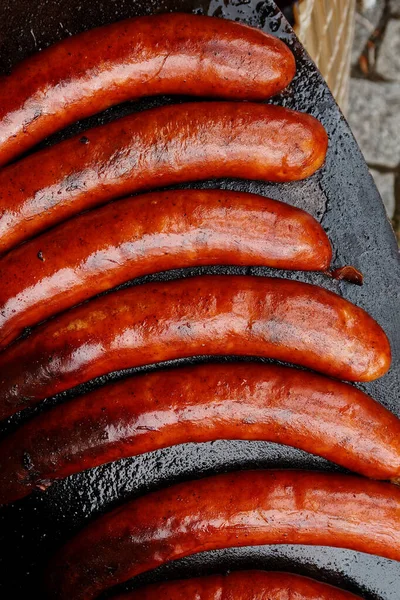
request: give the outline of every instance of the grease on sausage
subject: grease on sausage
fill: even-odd
[[[148,194],[139,198],[128,198],[75,218],[21,246],[0,259],[0,348],[5,346],[19,335],[25,328],[36,324],[99,293],[139,276],[173,268],[220,264],[231,265],[257,265],[296,270],[328,270],[332,253],[328,238],[317,221],[304,211],[264,197],[244,193],[220,190],[176,190],[172,192]]]
[[[113,371],[174,359],[202,355],[253,355],[296,363],[344,379],[365,381],[374,379],[384,374],[390,366],[391,356],[389,341],[380,326],[363,310],[335,294],[317,286],[283,279],[240,276],[205,276],[166,282],[151,283],[114,292],[71,310],[37,328],[28,338],[18,341],[0,354],[0,417],[4,418],[47,397]]]
[[[48,571],[48,585],[55,600],[90,600],[106,589],[168,562],[203,551],[223,548],[272,544],[303,544],[340,547],[400,560],[400,489],[394,485],[351,476],[312,472],[292,471],[249,471],[216,476],[180,484],[146,495],[121,506],[90,524],[62,548],[51,562]]]
[[[85,145],[79,135],[30,156],[0,171],[0,254],[5,252],[18,244],[88,208],[104,203],[108,200],[142,190],[185,182],[212,178],[231,177],[278,181],[302,179],[314,173],[323,163],[327,148],[327,135],[321,123],[308,114],[298,113],[281,107],[251,103],[204,102],[167,106],[135,114],[85,132]]]
[[[227,20],[175,13],[129,19],[68,38],[18,64],[10,76],[2,78],[0,90],[0,166],[15,158],[49,135],[71,123],[99,112],[112,105],[144,96],[160,94],[176,94],[237,99],[260,100],[279,92],[289,84],[295,73],[294,56],[282,41],[259,30]]]
[[[316,581],[310,578],[284,572],[266,572],[253,570],[251,571],[233,572],[226,575],[215,575],[184,580],[172,581],[150,585],[114,598],[114,600],[253,600],[362,600],[357,596],[327,584]]]
[[[202,365],[140,375],[106,386],[54,408],[26,424],[0,444],[0,503],[10,502],[29,494],[33,489],[47,487],[55,480],[112,461],[187,442],[204,442],[222,439],[263,440],[286,444],[324,457],[347,468],[373,478],[398,480],[400,476],[400,420],[366,394],[349,385],[304,371],[272,365],[234,363]]]

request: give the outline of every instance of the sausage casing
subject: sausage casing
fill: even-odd
[[[0,254],[46,229],[69,218],[82,211],[105,202],[110,199],[124,196],[136,191],[185,182],[211,178],[232,177],[279,181],[302,179],[314,173],[324,162],[327,146],[327,135],[322,125],[312,116],[280,107],[250,103],[204,102],[166,106],[134,114],[97,128],[36,153],[0,171]]]
[[[384,374],[390,366],[391,354],[388,339],[378,324],[364,311],[339,296],[320,287],[285,279],[236,276],[206,276],[165,282],[151,283],[118,291],[91,301],[59,316],[39,327],[27,338],[17,342],[0,354],[0,416],[4,418],[45,398],[112,371],[174,359],[202,355],[253,355],[293,362],[343,379],[356,380],[371,380]]]
[[[351,476],[301,471],[249,471],[221,475],[175,485],[134,500],[101,517],[89,525],[62,548],[51,563],[48,571],[49,589],[56,600],[90,600],[106,589],[168,562],[203,551],[222,548],[272,544],[301,544],[340,547],[400,560],[400,489],[394,485]]]
[[[176,94],[237,99],[258,100],[269,97],[285,88],[294,76],[295,64],[293,55],[283,42],[259,30],[226,20],[186,14],[174,13],[130,19],[70,37],[24,61],[15,68],[11,75],[2,79],[0,90],[0,167],[52,133],[73,122],[97,113],[112,105],[144,96],[160,94]]]
[[[373,478],[397,481],[400,476],[400,420],[364,393],[349,385],[314,374],[286,367],[249,363],[200,365],[140,375],[106,386],[47,411],[19,429],[0,444],[0,503],[11,502],[28,494],[35,488],[43,489],[57,479],[112,461],[187,442],[204,442],[223,439],[262,440],[282,443],[322,456],[349,469]]]
[[[146,586],[135,591],[118,596],[113,600],[176,600],[287,600],[291,599],[296,600],[361,600],[358,596],[324,583],[319,582],[309,578],[289,573],[253,571],[234,572],[223,575],[216,575],[177,581],[170,581]]]
[[[250,194],[220,190],[177,190],[170,192],[148,194],[137,198],[128,198],[75,218],[21,246],[0,259],[0,348],[15,339],[26,327],[34,325],[99,293],[142,275],[175,268],[217,264],[234,265],[258,265],[295,270],[325,270],[329,269],[332,253],[330,243],[321,226],[312,216],[301,210],[277,201]]]

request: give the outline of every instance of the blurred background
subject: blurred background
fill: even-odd
[[[400,244],[400,0],[298,0],[277,0],[278,4],[294,27],[297,34],[321,71],[350,125],[363,153],[383,199],[388,216],[391,220]]]

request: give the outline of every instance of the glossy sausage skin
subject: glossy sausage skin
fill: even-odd
[[[0,416],[4,418],[45,398],[112,371],[174,359],[202,355],[253,355],[293,362],[343,379],[356,380],[371,380],[384,374],[389,367],[391,359],[389,341],[380,326],[364,311],[335,294],[317,286],[283,279],[236,276],[206,276],[174,281],[151,283],[123,290],[98,298],[61,315],[39,327],[28,337],[13,344],[0,355]]]
[[[167,106],[131,115],[89,131],[32,155],[0,171],[0,254],[53,225],[61,222],[84,210],[136,191],[196,180],[229,177],[282,181],[301,179],[310,175],[323,164],[327,147],[327,135],[322,125],[310,115],[299,113],[280,107],[250,103],[205,102]]]
[[[390,484],[350,476],[298,471],[248,471],[221,475],[176,485],[131,501],[91,523],[61,549],[52,561],[48,570],[49,585],[53,598],[60,600],[90,600],[106,589],[168,562],[203,551],[223,548],[272,544],[303,544],[341,547],[400,560],[400,489]]]
[[[55,480],[115,460],[187,442],[204,442],[223,439],[261,440],[283,443],[324,457],[347,468],[373,478],[397,480],[400,476],[400,420],[364,393],[349,385],[307,372],[279,366],[239,363],[235,364],[211,364],[140,375],[102,388],[52,409],[22,427],[0,444],[0,503],[12,502],[28,494],[35,488],[44,489]]]
[[[26,327],[34,325],[101,292],[142,275],[175,268],[217,264],[234,265],[258,265],[295,270],[328,270],[332,253],[328,238],[319,224],[312,216],[301,210],[277,201],[254,195],[222,190],[177,190],[172,192],[147,194],[139,198],[128,198],[75,218],[12,251],[0,260],[0,348],[15,339]]]
[[[309,578],[284,572],[268,572],[251,570],[253,571],[234,572],[223,575],[216,575],[177,581],[170,581],[146,586],[135,591],[117,596],[112,600],[253,600],[361,600],[358,596]]]
[[[295,73],[294,56],[283,42],[259,30],[226,20],[178,13],[157,15],[126,20],[71,37],[29,58],[16,67],[11,75],[2,79],[0,90],[0,165],[4,165],[49,135],[73,122],[101,111],[114,104],[141,97],[159,94],[176,94],[237,99],[260,100],[279,92],[289,84]]]

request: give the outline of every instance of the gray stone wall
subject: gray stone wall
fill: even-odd
[[[400,242],[400,0],[380,0],[365,2],[360,0],[356,14],[355,35],[352,56],[352,75],[350,83],[350,96],[347,118],[369,166],[382,197]]]

